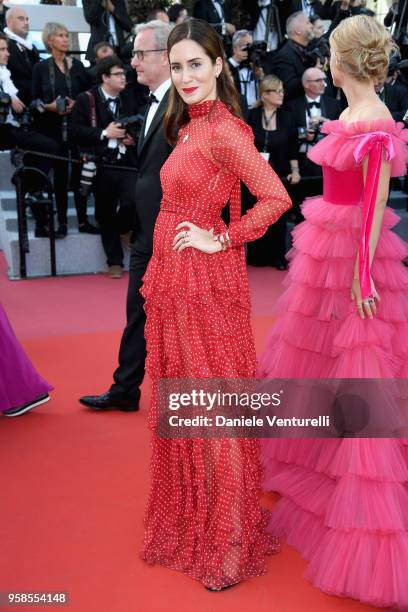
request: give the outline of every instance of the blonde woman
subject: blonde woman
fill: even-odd
[[[303,205],[304,222],[295,229],[289,276],[289,285],[280,302],[282,316],[273,329],[261,362],[263,376],[310,378],[406,378],[408,374],[408,272],[400,262],[408,252],[407,245],[390,230],[399,218],[386,207],[390,176],[402,176],[406,170],[408,136],[402,125],[394,122],[388,110],[375,93],[374,84],[387,68],[392,44],[388,31],[372,17],[359,15],[343,21],[331,35],[331,69],[335,85],[343,89],[349,104],[339,119],[326,123],[323,129],[328,135],[313,148],[309,158],[323,166],[324,198],[313,198]],[[326,593],[352,597],[376,606],[408,608],[408,584],[405,571],[408,566],[408,457],[402,440],[396,439],[331,439],[266,441],[262,448],[266,468],[265,488],[281,492],[282,498],[275,507],[269,527],[275,534],[282,535],[308,560],[307,578]]]
[[[69,117],[77,95],[91,86],[91,80],[82,63],[74,58],[70,58],[67,54],[69,47],[69,33],[66,27],[61,23],[47,22],[44,27],[42,35],[44,44],[50,53],[51,57],[35,65],[33,72],[32,89],[33,99],[41,99],[45,104],[45,112],[37,116],[36,129],[45,135],[55,140],[60,145],[60,154],[66,156],[69,149]],[[57,162],[54,167],[54,185],[57,209],[58,227],[55,237],[64,238],[67,234],[68,180],[68,164],[64,162]],[[74,189],[75,203],[77,212],[79,231],[89,233],[100,233],[88,221],[86,211],[86,199],[80,196],[78,189]],[[72,181],[74,185],[79,183],[79,164],[74,164],[73,169],[76,173]]]
[[[290,112],[282,109],[284,98],[284,90],[282,81],[276,75],[268,75],[260,82],[259,99],[256,107],[249,112],[248,123],[252,128],[255,139],[255,145],[280,178],[284,180],[289,193],[293,197],[290,187],[300,182],[296,125]],[[286,247],[286,214],[282,216],[260,239],[248,244],[248,264],[258,266],[271,265],[280,270],[285,270],[287,266],[285,259]],[[248,205],[252,205],[254,201],[252,197],[248,196]]]

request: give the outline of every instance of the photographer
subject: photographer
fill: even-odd
[[[40,60],[39,54],[36,48],[29,40],[29,19],[25,10],[17,6],[13,6],[7,11],[6,18],[7,27],[4,32],[9,38],[9,48],[10,56],[8,66],[14,83],[18,89],[20,98],[27,106],[31,102],[32,76],[32,72],[34,67]]]
[[[287,101],[303,95],[302,76],[305,70],[312,65],[307,53],[307,48],[309,43],[314,37],[312,24],[302,11],[298,11],[290,16],[287,20],[286,25],[288,40],[275,55],[273,63],[273,72],[283,81]],[[313,65],[320,65],[320,61],[316,58]]]
[[[337,119],[340,114],[340,106],[337,100],[325,94],[326,84],[326,77],[324,72],[317,68],[308,68],[301,77],[304,95],[289,102],[288,107],[294,117],[299,139],[299,165],[301,176],[307,178],[299,184],[299,200],[302,201],[307,197],[320,194],[322,187],[322,174],[321,167],[309,160],[307,156],[308,149],[324,136],[321,132],[321,127],[324,121]]]
[[[0,150],[8,150],[17,147],[22,149],[54,153],[58,153],[58,147],[54,141],[30,129],[31,109],[26,107],[19,97],[19,92],[12,79],[7,66],[10,54],[8,48],[8,40],[6,35],[0,32]],[[30,195],[30,200],[35,222],[35,237],[48,237],[48,231],[45,210],[38,200],[37,193],[42,187],[32,175],[29,184],[25,185],[26,190]],[[24,155],[23,161],[24,165],[36,168],[47,175],[52,165],[48,159],[37,156]]]
[[[126,87],[126,74],[124,65],[119,58],[113,56],[102,59],[98,64],[96,70],[98,85],[79,95],[72,112],[72,137],[82,154],[88,154],[96,163],[96,171],[92,186],[95,202],[95,215],[101,229],[103,247],[107,256],[108,274],[112,279],[122,277],[123,253],[120,236],[130,230],[134,212],[133,204],[136,172],[115,169],[121,166],[136,166],[136,153],[134,144],[138,137],[137,129],[142,126],[135,116],[138,110],[136,97]],[[112,164],[112,168],[98,168],[100,162]],[[88,176],[89,189],[91,188],[92,176]],[[135,119],[135,121],[124,121],[124,117]],[[129,128],[122,127],[129,122]]]
[[[132,29],[133,25],[128,13],[125,0],[83,0],[83,9],[85,19],[90,26],[91,34],[89,41],[86,55],[86,59],[93,63],[95,59],[94,50],[95,45],[100,42],[108,42],[113,46],[116,55],[120,56],[122,47],[123,47]]]
[[[64,25],[56,23],[46,23],[43,32],[43,41],[47,49],[51,54],[50,58],[34,66],[33,75],[32,94],[34,99],[41,98],[45,104],[45,112],[38,116],[36,127],[43,134],[48,136],[57,142],[59,146],[59,154],[66,157],[70,155],[69,129],[70,116],[76,97],[90,86],[90,78],[82,63],[75,59],[67,57],[69,38],[68,32]],[[67,234],[67,221],[69,174],[69,163],[64,161],[56,161],[54,165],[54,185],[58,222],[57,237],[64,238]],[[80,164],[72,164],[71,184],[73,189],[78,220],[78,228],[81,233],[99,233],[97,229],[88,222],[86,211],[86,199],[79,194],[78,187],[80,171]]]
[[[228,61],[231,72],[238,91],[246,98],[248,108],[254,107],[258,100],[259,84],[264,76],[264,73],[257,60],[256,53],[253,48],[253,40],[249,30],[239,30],[233,36],[232,41],[233,55]]]

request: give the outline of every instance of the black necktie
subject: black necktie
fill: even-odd
[[[158,99],[156,97],[153,93],[150,93],[148,97],[148,104],[149,108],[153,103],[159,103]]]
[[[321,106],[320,102],[312,101],[313,102],[308,102],[308,108],[310,109],[314,107],[319,108],[320,110]]]

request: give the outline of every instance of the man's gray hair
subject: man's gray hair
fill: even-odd
[[[59,31],[63,31],[69,33],[68,28],[64,25],[60,23],[56,22],[47,22],[44,27],[42,33],[42,40],[47,50],[51,49],[50,48],[49,43],[49,39],[57,34]]]
[[[174,26],[173,24],[166,23],[160,20],[156,19],[148,22],[139,24],[135,26],[134,31],[135,37],[141,32],[148,30],[152,30],[154,32],[154,36],[157,49],[167,49],[168,38]]]
[[[239,45],[241,39],[249,35],[252,36],[251,32],[245,29],[243,29],[235,32],[232,39],[232,43],[233,47],[235,47]]]
[[[300,16],[304,17],[304,15],[303,11],[299,11],[295,12],[289,16],[286,22],[286,32],[288,37],[291,38],[297,25]]]

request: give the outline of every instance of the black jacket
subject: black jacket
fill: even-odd
[[[91,35],[89,41],[86,55],[86,59],[93,61],[95,58],[94,47],[97,43],[109,40],[109,14],[103,7],[100,0],[83,0],[83,7],[85,20],[91,27]],[[115,11],[112,15],[114,19],[119,50],[123,47],[126,37],[132,31],[133,24],[128,14],[125,2],[124,0],[112,0],[115,7]]]
[[[395,21],[396,28],[394,34],[396,40],[398,44],[402,44],[405,35],[407,30],[408,20],[408,8],[407,4],[405,0],[400,0],[398,6],[396,14],[395,14],[391,7],[384,19],[384,25],[389,28]]]
[[[296,127],[306,127],[306,113],[307,105],[305,95],[297,98],[290,101],[287,106],[288,110],[292,113],[295,121]],[[327,119],[332,120],[337,119],[339,116],[341,111],[339,102],[334,98],[323,94],[320,99],[321,107],[321,115]]]
[[[101,140],[101,136],[102,132],[115,118],[110,111],[102,94],[97,85],[89,91],[95,100],[96,127],[92,127],[90,98],[85,91],[79,95],[76,101],[71,114],[71,135],[73,143],[79,147],[82,151],[92,150],[96,155],[101,156],[108,152],[108,139]],[[134,98],[129,90],[125,90],[118,95],[120,100],[118,115],[123,117],[137,114],[138,108]],[[136,147],[128,147],[126,154],[121,160],[121,163],[131,164],[136,162]]]
[[[286,177],[291,171],[290,162],[288,161],[298,159],[297,133],[293,117],[290,112],[283,109],[278,109],[276,116],[276,130],[269,132],[267,151],[270,155],[269,162],[279,177]],[[248,122],[254,133],[256,148],[260,151],[265,151],[265,131],[262,124],[262,107],[257,107],[249,111]]]
[[[214,6],[212,0],[197,0],[194,5],[193,10],[193,17],[195,18],[202,19],[214,26],[218,33],[222,34],[222,29],[220,25],[220,18],[219,14],[217,10]],[[229,10],[223,6],[224,19],[227,23],[231,23],[231,18]]]
[[[286,101],[303,95],[304,92],[301,80],[302,75],[306,69],[305,59],[303,54],[306,49],[295,43],[289,39],[274,56],[272,72],[279,77],[283,83],[285,91],[285,99]]]
[[[381,99],[382,99],[387,107],[390,111],[395,121],[402,121],[405,114],[408,109],[408,88],[403,85],[396,82],[393,85],[389,84],[385,84],[384,87],[383,94],[379,94]]]
[[[0,12],[0,31],[4,31],[3,30],[6,26],[6,22],[5,18],[6,14],[7,11],[10,7],[4,4],[3,5],[3,10],[1,14]]]
[[[40,60],[39,54],[35,46],[30,50],[22,51],[16,41],[10,39],[9,42],[8,47],[10,55],[7,66],[10,71],[12,80],[18,89],[18,96],[26,105],[30,103],[31,99],[32,79],[32,75],[34,67]]]
[[[50,70],[50,64],[54,61],[51,57],[36,64],[33,69],[32,88],[32,99],[40,98],[46,103],[51,103],[59,96],[63,97],[68,96],[75,100],[80,93],[87,90],[91,84],[90,78],[84,66],[80,61],[73,59],[70,71],[71,83],[70,91],[65,75],[58,68],[54,66],[54,70],[55,82],[53,87]],[[55,112],[45,112],[37,115],[35,124],[38,131],[55,139],[59,140],[61,136],[62,117]],[[67,120],[70,121],[70,115]]]
[[[138,169],[135,188],[136,214],[135,223],[136,227],[134,249],[139,252],[151,255],[153,242],[153,232],[162,197],[162,191],[160,179],[160,170],[173,149],[164,137],[163,118],[167,106],[168,98],[168,92],[159,105],[145,138],[144,135],[144,124],[142,127],[137,149],[138,161],[137,160]]]

